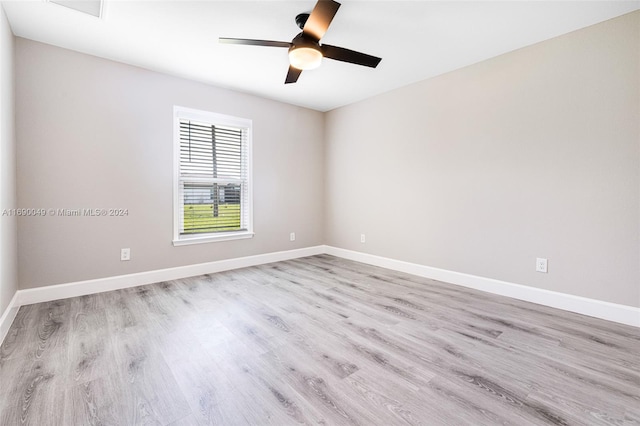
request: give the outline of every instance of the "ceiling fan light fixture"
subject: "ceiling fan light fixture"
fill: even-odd
[[[291,66],[300,70],[307,70],[314,69],[320,66],[323,56],[321,52],[317,48],[307,46],[299,47],[294,46],[289,51],[289,59]]]

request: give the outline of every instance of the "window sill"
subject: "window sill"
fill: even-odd
[[[240,231],[242,232],[226,233],[219,235],[213,235],[209,234],[202,236],[184,236],[180,238],[182,239],[173,240],[173,245],[178,246],[207,243],[216,242],[253,238],[254,233],[249,231]]]

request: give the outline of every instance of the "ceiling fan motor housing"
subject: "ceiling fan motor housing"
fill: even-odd
[[[309,13],[301,13],[296,16],[295,21],[298,27],[302,30],[308,19],[310,15]]]
[[[320,50],[319,42],[315,40],[305,36],[304,33],[300,33],[292,39],[290,50],[298,48],[305,48],[303,47],[310,48]]]

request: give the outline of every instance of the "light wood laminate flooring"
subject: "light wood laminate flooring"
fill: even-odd
[[[635,425],[640,424],[640,334],[638,329],[329,256],[322,255],[243,269],[22,307],[0,349],[0,421],[2,425],[282,425],[305,424],[332,425]]]

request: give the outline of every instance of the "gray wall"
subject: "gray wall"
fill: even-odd
[[[0,5],[0,211],[17,207],[16,198],[16,143],[14,125],[14,38],[5,15],[4,9]],[[0,316],[4,312],[15,293],[18,287],[17,260],[17,222],[16,217],[6,216],[0,216]]]
[[[19,219],[19,282],[22,289],[199,263],[317,245],[323,243],[323,146],[324,118],[322,113],[177,78],[31,41],[17,37],[16,62],[16,100],[18,151],[18,203],[23,207],[64,208],[128,208],[129,217],[53,217],[23,218]],[[173,184],[172,123],[174,104],[252,119],[254,160],[254,232],[254,239],[172,247]],[[120,248],[131,247],[132,261],[120,262]],[[297,241],[289,242],[289,231],[297,233]]]
[[[640,11],[333,111],[326,116],[326,242],[330,245],[455,271],[633,306],[640,306],[640,86]],[[549,258],[549,274],[535,273],[535,257]],[[367,243],[359,243],[360,233],[366,233]]]

